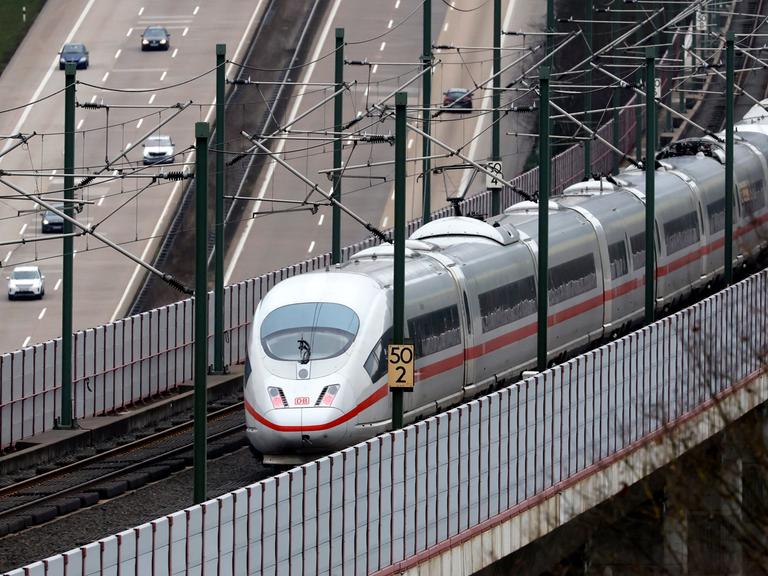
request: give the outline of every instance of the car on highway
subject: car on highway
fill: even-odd
[[[469,90],[465,88],[451,88],[443,93],[443,101],[442,108],[451,111],[465,112],[472,110],[472,96]]]
[[[41,222],[41,229],[42,233],[48,233],[63,232],[64,224],[64,218],[52,210],[47,209],[42,213]],[[51,206],[61,211],[64,207],[63,203],[52,203]]]
[[[166,135],[154,135],[147,138],[143,145],[143,164],[146,165],[164,163],[169,163],[173,162],[175,149],[173,141],[171,137]]]
[[[61,70],[65,69],[66,64],[70,62],[76,63],[76,69],[87,69],[89,65],[89,53],[85,45],[81,43],[69,43],[64,45],[59,55],[59,69]]]
[[[153,25],[147,27],[141,35],[141,47],[142,51],[153,50],[168,50],[170,46],[170,34],[166,28],[162,26]]]
[[[8,300],[24,297],[28,297],[42,299],[45,293],[44,284],[45,275],[42,275],[38,266],[30,265],[32,266],[17,266],[7,278],[8,282]]]

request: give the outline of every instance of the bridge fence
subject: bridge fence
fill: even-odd
[[[524,381],[421,422],[371,440],[204,503],[9,573],[13,576],[114,573],[157,574],[213,573],[220,574],[394,574],[435,556],[448,543],[460,542],[470,534],[492,527],[532,507],[543,498],[566,489],[610,463],[658,440],[658,433],[670,431],[703,410],[712,407],[764,372],[768,341],[768,271],[763,271],[693,306]]]

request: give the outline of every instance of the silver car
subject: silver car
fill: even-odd
[[[162,135],[154,135],[147,138],[143,145],[143,164],[147,165],[159,163],[169,163],[173,162],[175,149],[174,144],[170,136]]]
[[[44,277],[37,266],[16,266],[8,278],[8,296],[9,300],[17,298],[26,297],[42,299],[45,293],[44,282]]]

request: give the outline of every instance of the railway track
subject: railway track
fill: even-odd
[[[18,482],[0,488],[0,537],[20,531],[28,527],[44,523],[84,507],[91,506],[102,500],[114,498],[129,490],[137,489],[147,483],[163,478],[192,464],[193,422],[189,421],[149,435]],[[213,458],[246,445],[243,417],[243,406],[240,402],[208,414],[208,457]]]

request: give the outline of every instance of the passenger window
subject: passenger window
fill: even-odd
[[[698,219],[694,211],[664,223],[664,231],[667,254],[672,254],[688,247],[698,242],[700,238],[698,223]]]
[[[483,333],[490,331],[536,313],[536,290],[533,276],[528,277],[499,287],[480,294],[479,301]]]
[[[414,345],[417,358],[424,357],[461,344],[461,330],[458,306],[453,305],[408,320],[409,333]]]
[[[633,269],[634,270],[642,269],[645,265],[645,233],[641,232],[630,237],[630,245],[632,253]]]
[[[763,181],[760,180],[756,182],[748,183],[739,187],[739,190],[744,208],[744,212],[748,218],[753,216],[765,207],[765,193]]]
[[[597,288],[597,279],[594,258],[592,254],[587,254],[549,269],[549,303],[553,305],[575,297]]]
[[[720,199],[712,202],[707,205],[707,211],[710,233],[714,233],[724,229],[725,215],[725,198]]]
[[[628,266],[625,242],[622,240],[608,246],[609,260],[610,262],[611,276],[612,280],[625,275],[628,273]]]

